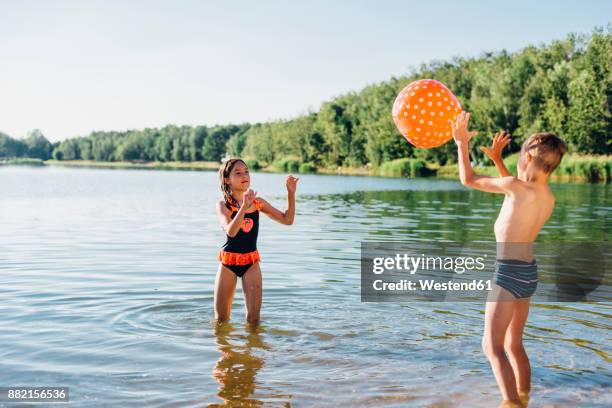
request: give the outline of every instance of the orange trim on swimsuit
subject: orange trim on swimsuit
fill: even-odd
[[[254,200],[255,207],[257,211],[260,211],[261,209],[261,203],[258,199]],[[230,205],[230,210],[233,211],[238,211],[239,209],[240,208]]]
[[[246,265],[254,263],[260,260],[260,255],[258,250],[246,253],[237,253],[220,250],[217,258],[222,264],[229,265]]]

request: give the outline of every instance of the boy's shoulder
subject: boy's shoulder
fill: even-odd
[[[543,200],[549,200],[554,203],[555,199],[554,194],[547,183],[544,187],[543,185],[528,181],[524,181],[512,176],[507,177],[515,179],[507,182],[512,183],[512,190],[516,196],[520,196],[521,198],[540,201]]]
[[[510,175],[508,176],[500,177],[499,186],[504,190],[508,192],[519,192],[525,188],[524,182],[519,179],[516,176]]]
[[[534,197],[539,194],[540,190],[536,186],[534,183],[521,180],[515,176],[510,175],[510,176],[501,177],[500,181],[502,189],[506,190],[507,193],[518,197],[529,198]]]

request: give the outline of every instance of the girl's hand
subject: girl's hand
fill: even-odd
[[[494,163],[502,160],[502,152],[505,147],[510,143],[510,134],[506,132],[499,132],[494,136],[491,148],[481,147],[481,151],[483,151]]]
[[[248,190],[248,191],[243,194],[242,205],[243,208],[248,209],[253,203],[256,198],[257,192],[256,192],[251,189]]]
[[[455,123],[451,123],[453,137],[457,145],[463,144],[467,145],[472,137],[479,133],[476,131],[468,131],[468,127],[471,114],[463,110],[458,116]]]
[[[297,183],[299,179],[291,175],[288,175],[286,179],[286,186],[289,193],[296,193]]]

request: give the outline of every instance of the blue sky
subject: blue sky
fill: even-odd
[[[207,125],[261,121],[293,117],[319,107],[322,102],[340,94],[407,73],[410,67],[436,59],[446,59],[456,56],[478,56],[482,51],[517,50],[525,46],[563,38],[570,32],[589,33],[596,26],[606,26],[612,15],[612,1],[468,1],[463,4],[451,1],[232,1],[0,1],[0,94],[0,130],[14,137],[23,137],[29,129],[38,128],[52,141],[88,134],[91,130],[120,130],[163,126],[167,124]]]

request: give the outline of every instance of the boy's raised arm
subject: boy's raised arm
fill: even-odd
[[[495,166],[500,174],[500,177],[505,177],[511,175],[506,166],[502,158],[502,152],[505,147],[510,143],[510,134],[506,132],[498,132],[493,139],[491,148],[485,147],[484,146],[480,148],[493,162]]]
[[[469,156],[469,140],[478,133],[474,131],[468,131],[468,127],[470,116],[468,112],[463,111],[458,116],[456,121],[452,126],[453,136],[458,148],[458,160],[460,180],[463,185],[479,190],[488,192],[504,194],[512,190],[517,181],[514,177],[510,176],[495,178],[476,174],[471,164]]]

